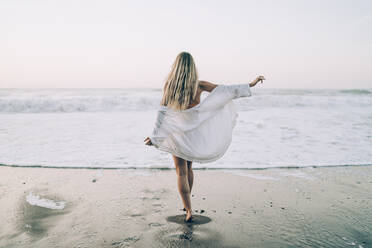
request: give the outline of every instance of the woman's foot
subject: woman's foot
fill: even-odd
[[[185,223],[186,222],[191,222],[192,220],[192,211],[190,210],[188,211],[186,211]]]

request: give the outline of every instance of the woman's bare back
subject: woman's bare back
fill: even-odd
[[[205,91],[210,92],[218,85],[205,81],[199,81],[198,87],[195,99],[192,100],[188,106],[187,110],[188,109],[191,108],[199,104],[200,102],[200,97],[202,92]]]

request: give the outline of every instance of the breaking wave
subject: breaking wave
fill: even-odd
[[[60,113],[83,112],[108,112],[141,111],[154,110],[158,108],[161,97],[161,90],[138,89],[137,90],[119,89],[111,89],[101,90],[91,89],[31,89],[2,89],[0,92],[0,113]],[[255,89],[254,94],[254,101],[249,98],[243,99],[238,99],[241,110],[249,110],[253,108],[286,108],[309,107],[318,107],[322,108],[333,107],[368,107],[372,106],[372,90],[364,89],[336,90],[299,90],[279,89],[275,90],[271,89]],[[203,93],[205,97],[207,93]]]

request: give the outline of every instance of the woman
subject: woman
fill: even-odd
[[[231,85],[218,85],[205,81],[199,81],[197,72],[193,58],[188,52],[181,52],[177,57],[174,63],[164,86],[160,110],[159,110],[155,127],[151,137],[147,137],[144,141],[146,145],[153,145],[160,150],[168,152],[172,154],[178,177],[178,188],[186,213],[185,221],[188,222],[192,220],[192,213],[190,196],[193,183],[193,176],[192,165],[193,161],[201,163],[211,162],[216,160],[221,157],[226,151],[231,142],[232,131],[236,123],[237,113],[232,100],[239,97],[251,96],[250,88],[266,79],[262,76],[257,77],[254,81],[249,84]],[[200,104],[200,96],[203,91],[211,92]]]

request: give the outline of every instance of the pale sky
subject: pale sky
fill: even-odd
[[[259,75],[266,75],[265,86],[272,88],[372,88],[372,1],[350,0],[301,0],[243,1],[163,0],[149,1],[135,0],[131,1],[99,0],[44,0],[0,0],[0,88],[124,88],[161,87],[177,54],[182,51],[189,51],[194,57],[201,79],[217,83],[231,84],[249,82]]]

